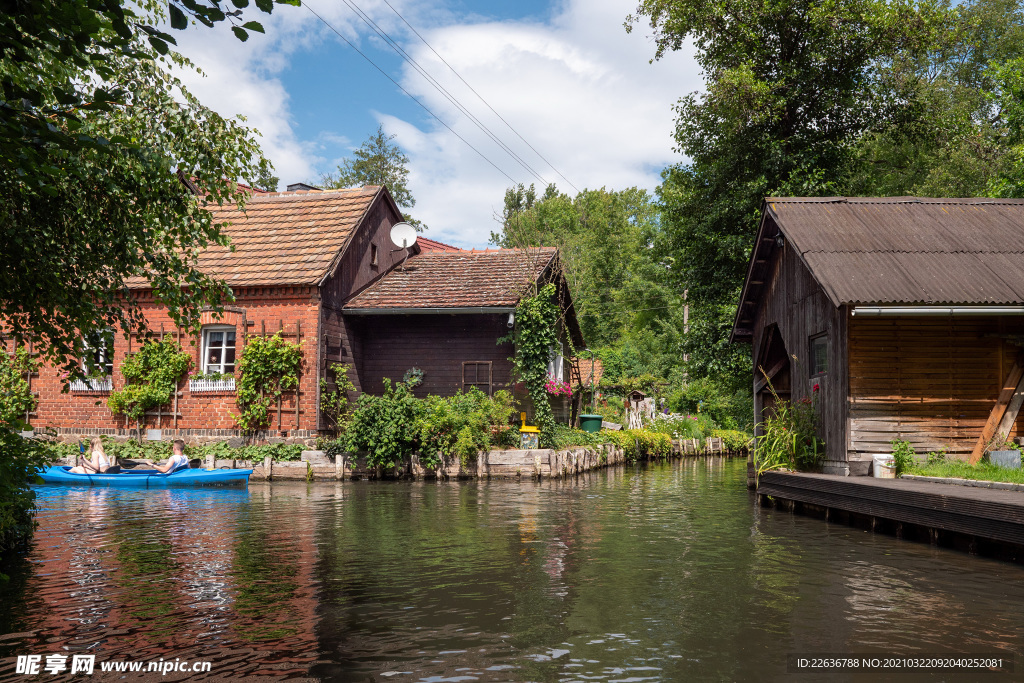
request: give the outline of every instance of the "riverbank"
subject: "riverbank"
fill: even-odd
[[[901,538],[1016,562],[1024,564],[1024,492],[999,488],[975,486],[954,486],[915,479],[885,479],[788,472],[765,472],[756,486],[760,506],[782,509]]]

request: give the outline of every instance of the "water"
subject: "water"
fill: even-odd
[[[14,673],[15,654],[92,653],[101,661],[207,660],[211,678],[314,679],[337,681],[598,681],[769,680],[786,678],[786,653],[840,652],[933,653],[1011,651],[1024,672],[1024,568],[756,507],[744,484],[744,462],[690,460],[645,468],[608,469],[566,482],[349,482],[342,484],[251,484],[248,490],[127,490],[39,487],[40,523],[33,550],[0,591],[0,681],[32,679]],[[976,673],[926,678],[920,680],[974,680]]]

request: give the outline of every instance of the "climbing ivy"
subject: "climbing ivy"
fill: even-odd
[[[240,376],[237,382],[236,402],[240,412],[234,419],[244,431],[255,431],[269,427],[269,407],[285,392],[297,389],[302,361],[301,343],[287,342],[279,333],[269,337],[256,336],[248,338],[238,366]]]
[[[122,388],[112,392],[108,399],[108,405],[114,414],[122,414],[135,421],[141,432],[141,424],[146,411],[170,402],[180,380],[189,369],[192,363],[191,355],[183,351],[180,345],[169,337],[159,340],[149,340],[137,351],[126,358],[120,369],[127,383]]]
[[[547,371],[551,349],[558,344],[557,325],[559,309],[555,301],[555,284],[549,283],[540,288],[535,296],[523,297],[516,307],[513,340],[515,345],[514,372],[525,384],[534,405],[535,423],[541,430],[540,441],[543,446],[552,448],[555,424],[545,385],[548,378]]]

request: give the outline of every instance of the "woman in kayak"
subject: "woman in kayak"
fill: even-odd
[[[102,437],[96,436],[90,441],[91,459],[84,459],[81,465],[71,469],[70,472],[80,474],[96,474],[115,471],[120,471],[120,467],[113,464],[104,451]]]
[[[172,442],[172,456],[165,465],[161,466],[158,465],[154,466],[157,471],[163,473],[170,473],[180,469],[189,468],[189,462],[187,458],[184,454],[184,440],[177,439]]]

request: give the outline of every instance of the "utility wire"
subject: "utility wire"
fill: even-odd
[[[383,0],[388,6],[409,28],[460,80],[490,110],[525,144],[569,185],[578,193],[580,192],[578,188],[520,134],[453,68],[392,5],[387,0]]]
[[[514,179],[464,138],[457,133],[453,129],[417,98],[410,93],[385,71],[379,66],[313,9],[306,1],[301,4],[306,8],[326,26],[410,98],[466,145],[511,182],[517,184]]]
[[[431,85],[497,145],[546,187],[548,183],[545,179],[471,112],[453,95],[443,86],[421,65],[414,59],[382,28],[364,11],[352,0],[342,0],[346,5],[368,26]]]

